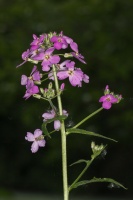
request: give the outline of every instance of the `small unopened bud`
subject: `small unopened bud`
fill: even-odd
[[[28,61],[35,64],[38,64],[38,61],[37,60],[33,60],[29,58],[28,57]]]
[[[117,95],[118,100],[117,104],[118,103],[123,99],[122,95]]]
[[[35,94],[33,94],[33,97],[39,99],[41,98],[41,95]]]
[[[95,146],[95,142],[92,141],[91,143],[91,147],[93,150]]]
[[[43,95],[44,93],[44,89],[42,88],[40,88],[40,91]]]
[[[41,81],[35,81],[33,82],[37,85],[41,85]]]
[[[70,53],[65,53],[64,56],[66,58],[72,57],[74,56]]]
[[[109,86],[107,84],[104,91],[104,95],[109,94],[110,94]]]
[[[65,87],[65,83],[62,83],[60,87],[60,90],[63,91]]]
[[[48,89],[52,89],[52,83],[51,81],[48,85]]]

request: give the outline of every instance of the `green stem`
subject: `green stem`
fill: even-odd
[[[66,140],[66,134],[65,129],[64,120],[61,120],[61,129],[60,127],[61,132],[61,136],[62,150],[62,168],[63,182],[63,186],[64,200],[68,200],[69,198],[68,187],[67,172],[67,155]],[[53,72],[55,84],[56,91],[58,94],[59,90],[59,85],[57,77],[56,72],[55,66],[53,64]],[[63,113],[62,105],[61,96],[59,95],[57,95],[57,100],[58,104],[59,114],[62,115]]]
[[[48,101],[52,109],[56,112],[56,109],[54,105],[51,100],[52,99],[43,98],[45,97],[41,97],[39,98],[47,101]]]
[[[78,123],[79,124],[77,124],[72,128],[77,128],[78,127],[90,118],[99,112],[104,108],[102,107],[100,108],[91,114],[89,115]]]
[[[88,168],[91,164],[94,159],[93,158],[89,161],[88,161],[85,167],[81,172],[77,178],[75,180],[69,187],[69,192],[73,189],[75,185],[84,174],[87,170]]]

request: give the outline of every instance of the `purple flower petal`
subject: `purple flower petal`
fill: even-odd
[[[30,90],[31,94],[34,94],[39,93],[39,89],[38,86],[36,86],[34,85],[31,90],[31,92]]]
[[[50,40],[52,42],[57,42],[57,38],[59,38],[57,36],[53,36]]]
[[[42,63],[42,71],[49,71],[50,70],[50,66],[45,64],[46,63]]]
[[[77,77],[73,75],[74,76],[69,76],[69,80],[72,86],[78,86],[76,85],[80,86],[81,84],[81,80]]]
[[[68,116],[68,112],[65,110],[63,110],[63,115],[64,115]]]
[[[68,65],[66,64],[70,62],[70,60],[65,60],[65,61],[60,64],[59,63],[59,67],[62,71],[63,70],[67,68],[63,66]]]
[[[78,47],[77,43],[73,42],[69,44],[71,45],[70,46],[73,51],[78,52]]]
[[[60,87],[60,90],[63,91],[65,87],[65,83],[62,83]]]
[[[63,36],[63,37],[69,45],[71,42],[72,44],[73,40],[67,36]]]
[[[34,132],[34,137],[36,138],[42,135],[42,131],[40,129],[36,129]]]
[[[99,102],[107,101],[105,100],[107,99],[106,96],[102,96],[101,98],[100,96]]]
[[[22,58],[23,60],[27,60],[28,59],[30,54],[30,50],[28,48],[27,51],[23,52],[22,54]]]
[[[36,153],[38,150],[39,149],[39,145],[37,141],[34,141],[31,146],[31,149],[32,153]]]
[[[22,97],[25,98],[26,100],[32,95],[30,93],[26,92],[24,96]]]
[[[41,52],[32,57],[33,60],[39,60],[40,61],[44,59],[45,55],[45,53],[43,52]]]
[[[62,43],[58,42],[55,42],[54,45],[55,49],[60,50],[62,47]]]
[[[61,71],[57,73],[57,78],[58,76],[59,80],[63,80],[67,78],[69,76],[67,71]]]
[[[45,55],[48,55],[46,54],[51,55],[55,49],[54,47],[51,47],[45,51]]]
[[[26,75],[22,75],[21,78],[21,85],[26,85],[27,83],[28,77]]]
[[[50,61],[52,64],[56,64],[59,63],[60,59],[61,58],[57,55],[53,55],[55,56],[51,56]]]
[[[83,80],[85,83],[89,83],[89,76],[85,74],[83,76]]]
[[[54,128],[55,130],[59,130],[60,129],[60,125],[61,125],[59,120],[55,120],[54,123]]]
[[[30,75],[32,76],[35,72],[37,70],[37,66],[34,66]]]
[[[44,147],[46,143],[47,142],[43,139],[41,140],[39,140],[38,143],[39,147]]]
[[[41,116],[45,119],[43,120],[46,120],[51,119],[55,117],[55,114],[52,110],[51,112],[45,113]]]
[[[36,141],[35,140],[34,136],[31,132],[27,132],[27,136],[26,134],[25,139],[26,140],[30,142]]]
[[[118,99],[112,95],[110,95],[110,99],[111,103],[117,103],[118,101]]]
[[[104,101],[102,105],[103,108],[106,109],[110,109],[112,104],[110,103],[112,102]]]
[[[32,75],[34,81],[40,81],[40,73],[41,72],[37,71]]]

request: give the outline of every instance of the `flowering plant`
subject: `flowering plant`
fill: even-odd
[[[38,37],[34,34],[33,36],[33,40],[30,45],[30,48],[23,53],[22,52],[22,56],[23,62],[16,67],[22,66],[25,62],[30,62],[34,64],[34,66],[31,72],[30,76],[24,75],[21,76],[21,85],[25,86],[26,91],[23,98],[28,99],[32,97],[49,102],[51,109],[44,113],[42,115],[43,120],[41,129],[36,129],[33,135],[31,132],[27,132],[25,139],[30,142],[32,142],[31,149],[31,153],[36,153],[40,147],[45,147],[47,138],[51,136],[50,135],[59,131],[61,132],[62,154],[62,170],[63,182],[64,200],[68,200],[70,191],[73,189],[83,185],[95,182],[108,182],[116,185],[125,189],[123,185],[116,181],[110,178],[97,178],[95,177],[89,180],[84,180],[80,181],[83,175],[95,159],[101,154],[105,151],[106,145],[96,145],[94,141],[91,144],[92,154],[90,159],[86,160],[82,159],[75,162],[70,165],[75,165],[84,162],[85,166],[81,172],[75,180],[68,187],[67,162],[67,138],[70,134],[75,133],[91,136],[104,138],[110,140],[115,141],[115,140],[99,134],[93,132],[78,128],[82,124],[87,120],[92,117],[103,109],[110,109],[112,105],[119,103],[122,99],[122,95],[117,95],[112,92],[111,93],[108,85],[105,87],[104,94],[99,100],[100,103],[102,103],[102,107],[90,114],[79,122],[79,123],[70,128],[66,128],[65,121],[69,114],[62,106],[62,95],[66,84],[62,81],[68,78],[70,84],[74,87],[82,87],[83,82],[85,83],[89,83],[89,76],[84,73],[81,68],[76,67],[75,61],[77,60],[84,64],[86,64],[84,57],[79,53],[79,49],[77,44],[69,37],[63,34],[63,32],[58,34],[54,32],[55,33],[43,34]],[[53,131],[49,132],[47,125],[50,123],[54,123],[53,127]],[[44,81],[49,80],[48,85],[43,86]],[[57,105],[52,101],[57,98]],[[38,68],[37,64],[42,64]],[[64,53],[66,49],[69,51]]]

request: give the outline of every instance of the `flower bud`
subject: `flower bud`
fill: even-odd
[[[48,89],[52,89],[52,83],[51,81],[48,85]]]
[[[40,91],[43,95],[44,93],[44,89],[42,88],[40,88]]]
[[[74,56],[70,53],[65,53],[64,56],[66,58],[72,57]]]
[[[33,94],[33,97],[39,99],[41,98],[41,95],[35,94]]]
[[[65,87],[65,83],[62,83],[60,87],[60,90],[63,91]]]
[[[37,85],[41,85],[41,81],[35,81],[33,82]]]

